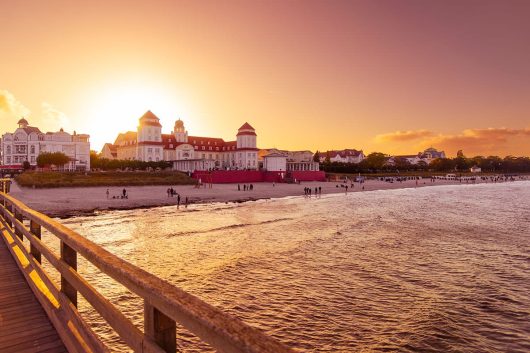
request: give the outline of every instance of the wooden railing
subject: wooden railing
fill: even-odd
[[[83,320],[77,310],[78,292],[101,315],[128,346],[136,352],[177,352],[176,329],[177,322],[218,351],[240,353],[291,352],[291,350],[254,328],[208,304],[194,296],[116,256],[56,221],[32,209],[4,192],[0,192],[0,232],[35,294],[70,352],[108,352],[109,350]],[[140,330],[120,311],[77,272],[77,256],[81,256],[100,270],[142,298],[144,303],[144,331]],[[41,239],[41,229],[46,229],[60,240],[60,256],[56,255]],[[42,255],[60,273],[60,286],[55,284],[41,266]],[[24,236],[29,242],[29,247],[24,246]]]

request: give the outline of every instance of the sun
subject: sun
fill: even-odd
[[[136,131],[139,117],[149,110],[159,117],[163,126],[173,126],[175,120],[182,118],[188,114],[186,107],[182,100],[181,95],[169,86],[151,82],[136,82],[126,81],[119,84],[102,85],[102,88],[95,91],[89,100],[91,104],[85,109],[86,119],[91,124],[87,127],[91,135],[91,141],[92,149],[99,150],[107,142],[113,143],[119,132]]]

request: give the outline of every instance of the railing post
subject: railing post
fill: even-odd
[[[144,332],[146,336],[152,339],[167,353],[174,353],[177,351],[176,336],[176,322],[161,312],[145,300],[144,301]]]
[[[21,231],[17,226],[15,222],[14,228],[15,230],[15,235],[21,240],[23,240],[23,235]],[[22,224],[23,220],[23,216],[19,211],[18,213],[15,207],[14,211],[15,219],[21,222]]]
[[[40,240],[41,238],[41,226],[33,220],[30,220],[30,231],[34,236]],[[34,259],[39,263],[41,263],[41,254],[37,248],[32,244],[34,243],[30,243],[30,252]]]
[[[76,251],[69,246],[63,241],[61,241],[60,254],[61,252],[61,259],[67,263],[73,270],[77,271],[77,255]],[[65,294],[69,299],[74,306],[77,307],[77,291],[74,286],[72,286],[61,274],[61,292]]]
[[[12,213],[12,205],[10,205],[6,200],[5,205],[5,212],[8,213]],[[10,228],[13,226],[10,217],[9,219],[7,214],[4,214],[5,221]]]

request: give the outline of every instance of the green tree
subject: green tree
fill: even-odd
[[[52,152],[54,153],[44,152],[46,153],[41,153],[37,158],[37,165],[42,168],[43,167],[53,165],[58,166],[62,166],[66,164],[70,161],[70,158],[63,153],[61,152]]]
[[[316,162],[320,162],[320,154],[318,150],[317,150],[314,155],[313,157],[313,161]]]

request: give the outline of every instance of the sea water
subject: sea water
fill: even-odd
[[[530,181],[494,184],[438,186],[329,195],[318,198],[295,197],[237,204],[213,204],[108,212],[93,216],[68,219],[62,222],[115,254],[187,291],[297,350],[313,352],[530,352]],[[143,324],[143,300],[81,260],[80,272],[141,328]],[[79,308],[92,326],[116,352],[125,350],[118,338],[82,300]],[[177,335],[180,351],[201,352],[211,349],[179,326]]]

